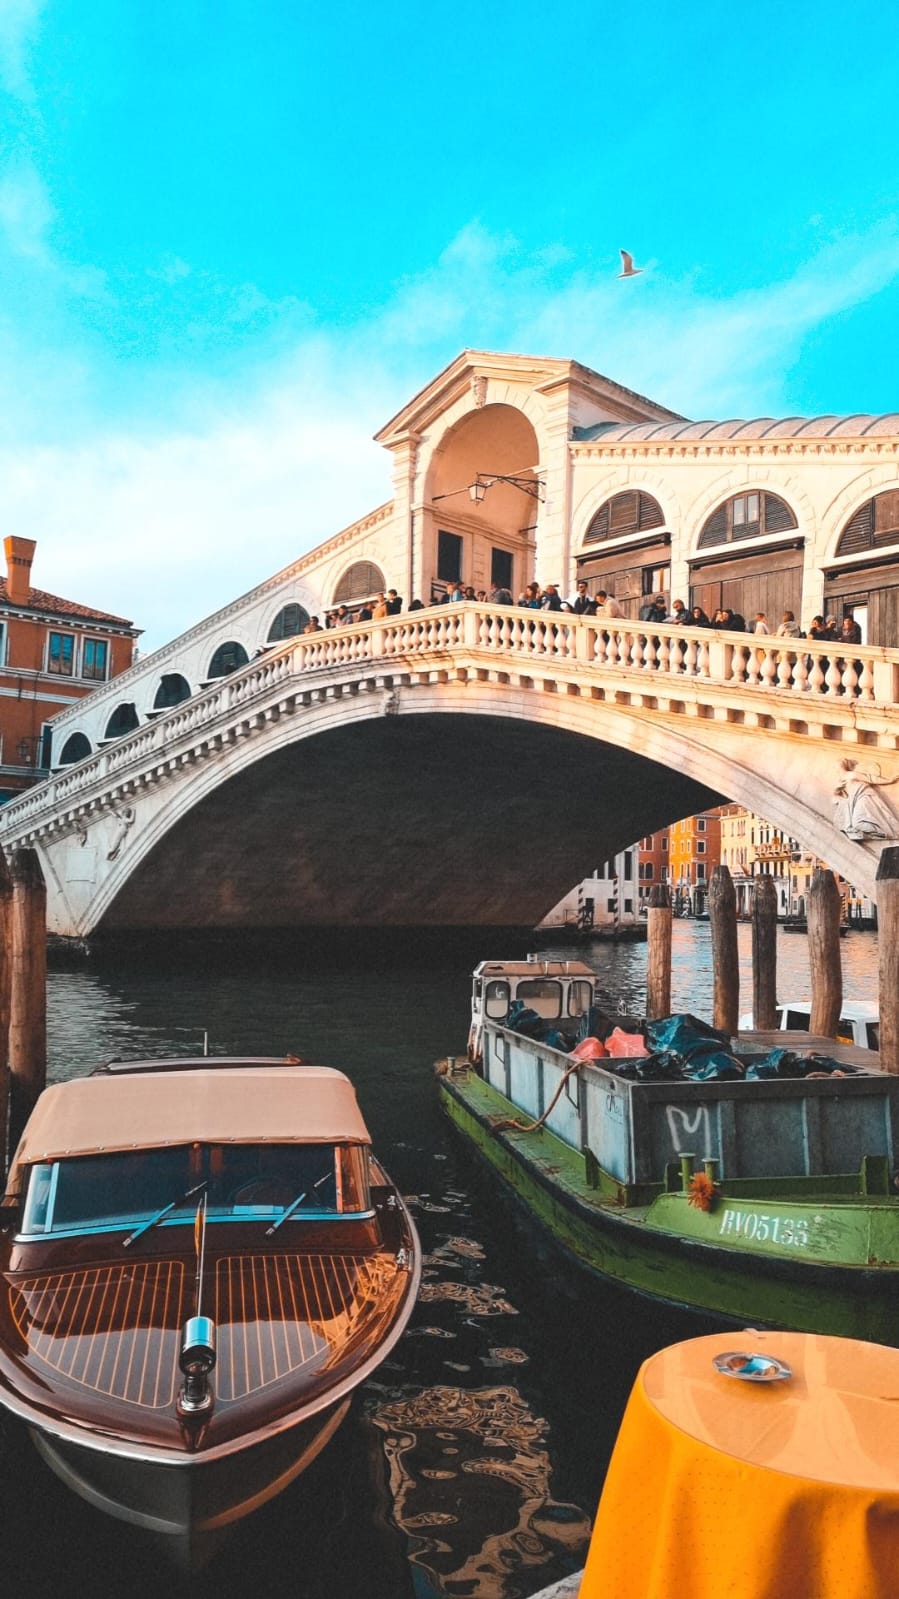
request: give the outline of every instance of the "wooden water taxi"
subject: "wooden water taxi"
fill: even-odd
[[[528,1210],[578,1262],[592,1271],[662,1300],[756,1326],[764,1324],[899,1343],[895,1306],[899,1287],[899,1078],[879,1071],[877,1054],[804,1034],[740,1036],[730,1042],[736,1065],[718,1080],[653,1072],[636,1036],[628,1060],[572,1058],[572,1041],[585,1033],[594,997],[594,974],[584,963],[531,959],[526,962],[484,962],[475,970],[468,1054],[441,1062],[439,1088],[444,1108],[459,1130]],[[527,1036],[516,1029],[514,1007],[524,1004],[542,1025]],[[788,1041],[792,1058],[771,1049]],[[835,1072],[818,1058],[825,1054],[838,1065]]]
[[[404,1201],[376,1160],[351,1084],[341,1073],[290,1059],[201,1059],[120,1064],[44,1090],[9,1168],[0,1239],[0,1403],[25,1422],[42,1456],[69,1486],[99,1508],[160,1535],[182,1563],[198,1564],[213,1534],[278,1493],[310,1463],[338,1427],[353,1393],[396,1344],[414,1307],[420,1276],[420,1248]]]

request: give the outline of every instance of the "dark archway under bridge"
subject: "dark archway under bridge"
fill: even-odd
[[[128,877],[95,931],[101,937],[122,930],[212,928],[277,928],[533,926],[581,876],[646,834],[721,801],[724,797],[683,774],[613,745],[563,729],[520,719],[450,713],[378,717],[281,746],[215,787],[169,829]]]

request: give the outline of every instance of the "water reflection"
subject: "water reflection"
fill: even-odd
[[[477,1594],[479,1599],[515,1599],[533,1589],[522,1584],[523,1572],[550,1564],[562,1553],[582,1553],[589,1536],[590,1520],[579,1507],[554,1501],[549,1490],[551,1472],[546,1423],[533,1415],[516,1387],[470,1389],[441,1386],[380,1406],[371,1418],[383,1434],[395,1519],[410,1538],[410,1558],[426,1582],[415,1591],[443,1595]]]

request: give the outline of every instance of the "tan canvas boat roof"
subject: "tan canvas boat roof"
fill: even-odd
[[[7,1194],[22,1192],[27,1165],[69,1157],[195,1143],[371,1143],[351,1082],[340,1072],[324,1067],[273,1064],[183,1071],[157,1071],[118,1076],[106,1075],[75,1079],[44,1090],[27,1124],[10,1169]]]

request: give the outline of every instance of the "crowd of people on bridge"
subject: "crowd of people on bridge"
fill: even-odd
[[[674,599],[669,606],[663,593],[645,601],[637,613],[640,621],[689,626],[762,636],[855,644],[863,643],[861,627],[848,611],[839,622],[835,615],[815,615],[806,632],[801,629],[792,610],[785,610],[778,625],[772,626],[764,612],[758,612],[748,619],[730,607],[720,607],[710,616],[699,603],[689,608],[682,599]],[[450,580],[432,594],[431,604],[475,602],[612,619],[625,617],[617,598],[601,587],[592,595],[587,580],[580,579],[569,596],[563,597],[557,584],[528,582],[514,598],[509,588],[497,583],[488,590]],[[303,630],[307,635],[357,622],[377,621],[402,613],[405,603],[394,587],[352,607],[344,603],[325,613],[324,621],[313,615]],[[415,598],[406,609],[411,612],[423,609],[423,602]]]

